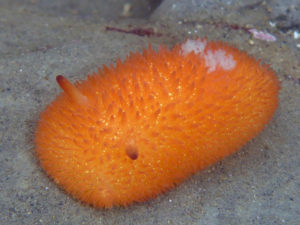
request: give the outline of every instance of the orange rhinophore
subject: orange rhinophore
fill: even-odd
[[[279,82],[272,70],[241,51],[220,42],[209,42],[205,39],[188,40],[177,45],[170,50],[163,46],[156,52],[150,47],[141,53],[130,54],[122,64],[120,60],[113,66],[105,66],[86,80],[72,84],[62,76],[57,76],[57,82],[64,91],[42,112],[36,132],[36,151],[42,167],[51,178],[62,188],[76,198],[95,207],[110,207],[118,205],[125,205],[150,199],[178,184],[195,172],[207,167],[236,151],[259,133],[272,117],[278,105]]]

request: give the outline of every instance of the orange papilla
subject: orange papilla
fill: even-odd
[[[278,104],[279,84],[273,71],[237,49],[221,43],[209,42],[207,48],[214,49],[222,48],[236,59],[236,67],[232,70],[226,71],[219,68],[208,74],[204,59],[193,53],[183,56],[179,44],[170,50],[162,46],[156,53],[151,47],[141,53],[130,54],[123,63],[119,59],[114,66],[104,67],[84,81],[75,83],[74,88],[88,99],[88,104],[84,104],[66,90],[42,112],[36,134],[36,150],[42,166],[49,175],[64,189],[76,198],[95,207],[110,207],[116,205],[127,205],[133,202],[140,202],[154,197],[181,182],[190,175],[214,163],[239,149],[248,141],[258,134],[271,118]]]

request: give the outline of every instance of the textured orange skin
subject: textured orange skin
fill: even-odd
[[[183,56],[178,44],[172,50],[162,47],[157,53],[150,47],[142,53],[131,54],[123,63],[119,60],[115,66],[105,67],[74,86],[88,101],[77,100],[70,95],[71,90],[61,93],[42,113],[36,133],[36,151],[42,166],[50,177],[60,186],[76,198],[95,207],[111,207],[117,205],[125,205],[150,199],[180,183],[192,174],[212,164],[238,150],[247,142],[259,133],[272,117],[278,105],[279,83],[273,71],[267,65],[262,65],[246,54],[222,43],[209,42],[207,47],[211,49],[221,48],[232,54],[236,62],[236,67],[229,72],[218,68],[208,75],[203,58],[194,53]],[[136,158],[131,158],[132,151]]]

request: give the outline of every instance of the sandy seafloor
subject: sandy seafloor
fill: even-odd
[[[300,17],[299,0],[268,0],[264,1],[254,0],[244,1],[232,0],[222,1],[202,0],[126,1],[116,0],[112,1],[32,0],[17,1],[3,0],[0,3],[0,224],[6,225],[17,224],[159,224],[284,224],[294,225],[300,224],[300,39],[297,33],[300,29]],[[270,65],[276,72],[281,83],[280,105],[272,121],[260,134],[237,153],[209,168],[196,174],[175,189],[148,202],[136,204],[126,208],[119,207],[108,210],[97,210],[81,204],[59,189],[42,171],[34,154],[34,132],[40,113],[60,91],[55,80],[56,75],[63,74],[72,81],[84,78],[103,64],[113,63],[120,56],[123,60],[129,52],[139,51],[150,42],[155,48],[162,44],[172,46],[188,37],[206,37],[212,40],[221,40],[229,43]],[[152,28],[155,34],[148,37],[128,33],[106,30],[107,26],[129,30],[134,28],[147,29]],[[257,39],[248,31],[249,27],[264,31],[276,36],[275,42]]]

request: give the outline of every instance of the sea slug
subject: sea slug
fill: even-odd
[[[175,45],[171,50],[162,46],[156,52],[151,46],[140,53],[130,54],[123,63],[119,59],[115,65],[104,66],[85,80],[73,84],[62,76],[57,76],[57,81],[63,91],[41,114],[35,135],[36,153],[44,170],[59,186],[79,200],[95,207],[106,208],[114,206],[125,206],[135,202],[141,202],[154,197],[178,184],[195,172],[207,167],[236,151],[259,133],[272,117],[278,105],[279,82],[274,72],[267,66],[235,48],[220,42],[210,42],[205,39],[187,40],[183,43]]]

